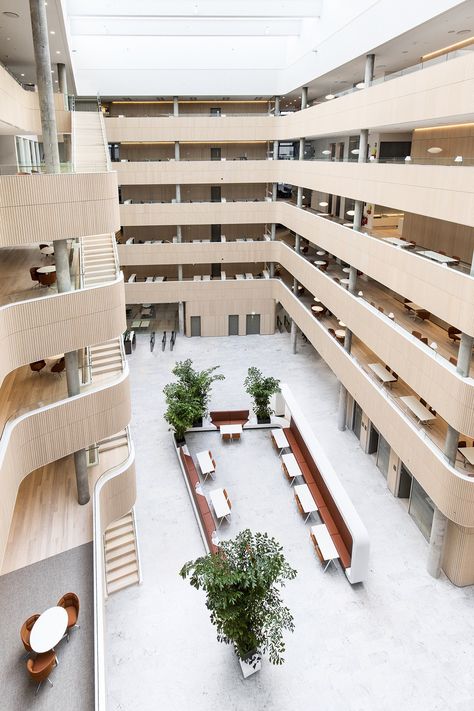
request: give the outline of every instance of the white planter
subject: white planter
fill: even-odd
[[[261,655],[257,652],[247,661],[243,660],[239,658],[239,663],[241,667],[242,674],[245,679],[252,675],[261,670]]]

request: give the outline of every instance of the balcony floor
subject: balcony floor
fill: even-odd
[[[351,431],[337,431],[338,382],[311,345],[299,342],[297,356],[291,354],[289,334],[269,336],[178,339],[174,353],[149,350],[148,338],[139,334],[136,350],[130,359],[133,412],[132,426],[137,456],[138,488],[137,512],[144,580],[143,585],[125,590],[107,600],[109,709],[166,707],[167,711],[181,711],[191,705],[194,711],[222,708],[285,711],[317,699],[318,707],[335,711],[351,711],[404,708],[408,711],[442,708],[470,711],[474,698],[471,663],[474,647],[474,621],[470,613],[474,599],[474,588],[455,589],[443,576],[434,581],[425,571],[428,545],[407,512],[406,501],[393,498],[372,457],[364,454]],[[261,673],[244,682],[231,649],[218,643],[202,596],[177,576],[182,563],[205,553],[165,420],[162,390],[176,361],[190,357],[198,368],[219,364],[227,380],[214,386],[211,408],[249,407],[242,385],[248,365],[254,365],[289,384],[369,531],[372,546],[369,577],[365,584],[351,587],[338,567],[324,573],[310,546],[308,527],[293,517],[294,505],[274,451],[265,449],[276,479],[265,500],[244,496],[240,502],[237,471],[230,492],[237,527],[261,521],[263,528],[277,516],[278,535],[289,559],[299,569],[299,576],[284,589],[284,597],[296,617],[296,633],[286,636],[285,665],[275,668],[265,661]],[[239,444],[230,444],[237,463]],[[285,497],[284,511],[279,505],[282,490]],[[258,465],[262,456],[260,450],[254,455]]]

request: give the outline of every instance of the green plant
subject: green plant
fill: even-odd
[[[260,419],[270,418],[273,411],[270,406],[270,399],[272,395],[280,391],[279,380],[272,377],[264,377],[259,369],[255,367],[249,367],[247,375],[244,384],[247,392],[253,399],[254,404],[253,409],[256,416]]]
[[[282,664],[284,660],[282,655],[285,650],[283,630],[294,631],[293,616],[281,600],[280,589],[285,585],[285,581],[294,579],[297,573],[286,561],[279,543],[265,533],[252,533],[248,528],[238,534],[235,539],[219,542],[219,553],[205,556],[185,564],[179,573],[184,579],[189,577],[191,586],[206,591],[206,607],[210,610],[211,622],[216,626],[218,641],[233,645],[236,653],[243,660],[249,658],[257,649],[261,654],[268,652],[270,663]]]
[[[197,371],[193,368],[191,358],[186,360],[177,362],[172,371],[179,381],[187,387],[200,404],[200,413],[196,418],[207,416],[211,393],[212,384],[217,381],[226,379],[224,375],[215,373],[219,366],[214,366],[201,371]]]
[[[194,394],[181,382],[167,384],[163,390],[167,406],[167,409],[164,415],[165,420],[170,424],[174,431],[177,441],[183,441],[185,433],[200,416],[200,403]]]

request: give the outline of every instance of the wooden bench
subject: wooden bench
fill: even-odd
[[[239,424],[243,426],[249,421],[249,410],[237,410],[235,411],[212,411],[209,413],[212,424],[220,430],[220,425],[224,425]]]
[[[200,482],[199,476],[191,456],[185,453],[181,446],[179,453],[193,496],[210,551],[214,553],[218,552],[218,548],[213,542],[212,537],[216,530],[215,522],[209,507],[206,497],[197,493],[196,487]]]
[[[344,569],[350,568],[351,563],[352,537],[316,465],[308,451],[293,420],[289,428],[284,428],[284,432],[303,475],[304,480],[308,487],[318,507],[318,511],[322,520],[326,525],[339,555],[340,562]]]

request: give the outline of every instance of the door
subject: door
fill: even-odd
[[[229,315],[228,318],[228,335],[231,336],[235,336],[239,335],[239,315]]]
[[[390,446],[386,440],[379,434],[378,443],[377,455],[376,466],[386,479],[388,475],[390,454]]]
[[[215,263],[211,264],[211,274],[213,278],[220,278],[221,274],[221,264],[219,263]]]
[[[362,410],[358,403],[354,402],[353,418],[352,425],[352,430],[359,440],[360,438],[361,427],[362,417]]]
[[[221,225],[219,224],[212,224],[211,227],[211,241],[214,242],[220,242],[221,240]]]
[[[246,314],[246,335],[260,335],[260,314]]]
[[[369,436],[367,453],[372,454],[376,453],[378,449],[379,434],[371,422],[370,427],[370,432]]]
[[[211,202],[221,202],[221,186],[211,186]]]
[[[399,483],[397,495],[398,498],[409,499],[412,483],[412,475],[408,470],[403,463],[401,465]]]
[[[221,148],[219,147],[211,147],[211,161],[220,161],[221,159]]]
[[[409,513],[428,542],[430,539],[434,511],[434,504],[427,494],[418,482],[413,477],[412,482],[409,506]]]
[[[191,316],[191,336],[193,337],[197,336],[201,337],[201,317],[199,316]]]

